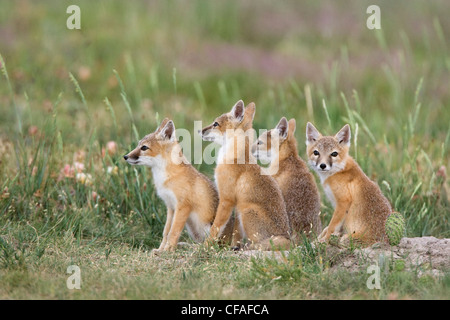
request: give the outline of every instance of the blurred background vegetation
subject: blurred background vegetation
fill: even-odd
[[[218,115],[228,111],[238,99],[256,103],[255,129],[273,128],[282,116],[296,118],[300,157],[305,155],[304,136],[306,122],[311,121],[325,134],[334,134],[346,123],[350,123],[354,136],[351,152],[368,175],[378,183],[395,208],[407,216],[409,236],[433,235],[449,237],[448,181],[445,170],[449,167],[450,79],[449,32],[450,3],[446,1],[278,1],[174,1],[19,1],[2,1],[0,15],[0,53],[3,58],[0,85],[0,185],[2,189],[0,234],[26,242],[34,239],[30,228],[20,229],[21,224],[32,223],[39,233],[64,235],[68,232],[79,241],[97,239],[116,240],[153,247],[159,244],[165,213],[164,206],[154,193],[149,169],[128,167],[121,158],[143,135],[153,131],[163,117],[172,117],[177,128],[185,128],[193,132],[193,120],[209,123]],[[381,7],[381,30],[368,30],[366,7],[375,3]],[[81,8],[81,30],[68,30],[66,8],[74,3]],[[333,210],[322,193],[324,224],[330,220]],[[202,165],[196,166],[211,177],[214,166]],[[107,142],[114,142],[110,151]]]
[[[149,168],[127,166],[122,158],[143,135],[153,131],[164,117],[172,117],[177,128],[187,128],[193,135],[194,121],[209,123],[218,115],[228,111],[238,99],[256,103],[255,129],[273,128],[282,116],[296,119],[300,156],[305,157],[305,124],[311,120],[323,134],[334,134],[347,122],[352,128],[352,154],[370,178],[377,182],[396,210],[404,213],[407,223],[406,236],[450,237],[449,182],[446,171],[449,167],[450,81],[450,1],[304,1],[234,0],[96,1],[2,0],[0,8],[0,298],[149,298],[153,299],[278,298],[448,298],[449,278],[419,277],[423,270],[390,269],[382,273],[383,290],[367,290],[367,273],[326,272],[332,262],[308,243],[302,248],[294,250],[288,261],[232,259],[225,251],[209,251],[201,246],[160,259],[151,258],[149,251],[160,244],[165,217],[165,206],[155,193]],[[68,290],[66,286],[66,267],[72,263],[81,267],[83,290]],[[381,7],[381,31],[366,28],[367,7],[374,4]],[[74,4],[81,8],[81,30],[68,30],[66,8]],[[322,224],[329,223],[333,210],[322,191]],[[213,165],[194,165],[212,178]]]

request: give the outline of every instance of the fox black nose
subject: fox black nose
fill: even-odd
[[[123,157],[126,161],[128,159],[128,155],[124,155]]]
[[[326,164],[325,163],[321,163],[323,164],[320,164],[320,167],[323,171],[326,167]]]

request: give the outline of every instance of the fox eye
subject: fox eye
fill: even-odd
[[[338,155],[339,154],[335,151],[336,152],[331,153],[332,158],[333,157],[337,157]]]
[[[314,150],[313,154],[316,156],[320,155],[318,154],[320,153],[316,150]]]
[[[215,127],[219,126],[219,123],[218,122],[214,122],[213,127]]]
[[[145,151],[149,149],[148,147],[144,145],[144,147],[143,145],[140,149],[143,151]]]
[[[258,140],[257,143],[257,145],[261,145],[264,143],[260,140]]]

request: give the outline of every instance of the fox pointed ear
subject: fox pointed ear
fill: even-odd
[[[278,130],[279,134],[282,139],[286,139],[288,134],[289,126],[287,119],[284,117],[283,116],[277,125],[276,128]]]
[[[169,120],[168,118],[164,118],[157,129],[156,130],[155,132],[159,133],[160,131],[161,133],[162,127],[163,129]]]
[[[243,119],[244,115],[244,111],[245,107],[244,106],[244,102],[241,100],[239,100],[233,107],[231,111],[231,113],[236,120],[237,118],[238,122],[241,122]]]
[[[288,121],[288,130],[290,135],[293,135],[295,133],[296,127],[296,120],[293,118]]]
[[[244,116],[252,121],[253,121],[256,109],[255,103],[253,102],[252,102],[248,104],[245,109]]]
[[[306,144],[308,145],[313,143],[317,141],[321,136],[321,135],[317,129],[309,122],[308,121],[306,128]]]
[[[338,140],[339,144],[342,144],[350,146],[351,132],[350,126],[347,123],[335,136],[336,139]]]
[[[172,120],[168,120],[166,124],[160,132],[160,135],[163,139],[171,141],[175,141],[175,128],[174,124]]]

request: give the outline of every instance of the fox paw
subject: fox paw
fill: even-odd
[[[151,251],[151,255],[153,256],[157,256],[161,254],[163,251],[162,249],[152,249]]]
[[[321,237],[319,237],[318,240],[319,243],[328,243],[329,241],[329,237],[325,236]]]
[[[323,230],[318,237],[319,242],[323,242],[323,239],[325,239],[327,234],[328,228],[328,227],[324,228]]]

